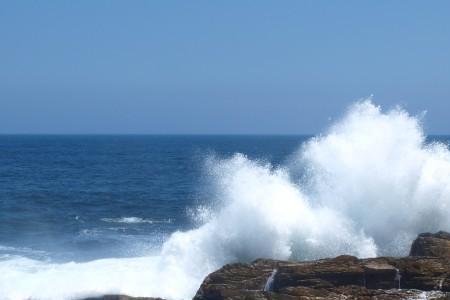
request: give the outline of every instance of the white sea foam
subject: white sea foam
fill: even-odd
[[[118,223],[137,224],[142,223],[155,224],[168,223],[172,223],[172,219],[160,219],[162,220],[144,218],[136,217],[122,217],[118,218],[102,218],[101,221],[105,222],[114,223]]]
[[[364,257],[382,254],[395,255],[405,254],[413,236],[422,231],[450,230],[450,153],[445,145],[426,143],[419,119],[398,108],[384,112],[368,100],[353,105],[343,119],[331,127],[329,131],[304,144],[290,163],[283,167],[274,167],[269,164],[250,160],[240,153],[226,160],[208,160],[208,173],[215,178],[218,197],[207,211],[202,207],[200,218],[203,222],[197,229],[173,233],[163,245],[159,255],[150,257],[100,260],[82,263],[50,264],[18,257],[0,262],[0,297],[7,299],[72,299],[80,296],[109,293],[121,293],[136,296],[158,296],[173,299],[187,299],[192,297],[205,276],[225,263],[252,260],[259,257],[268,257],[280,259],[310,259],[346,253]]]
[[[38,250],[26,247],[15,247],[0,245],[0,259],[1,261],[3,257],[8,257],[12,255],[19,255],[38,256],[45,256],[49,254],[46,251]]]

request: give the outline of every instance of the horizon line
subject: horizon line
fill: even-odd
[[[119,135],[152,136],[241,136],[247,136],[254,135],[267,136],[271,135],[276,136],[276,135],[283,136],[313,136],[319,134],[303,133],[0,133],[0,136],[13,135],[55,135],[53,136],[60,135],[67,135],[78,136],[82,135],[103,136]]]
[[[317,136],[324,135],[327,133],[0,133],[0,136]],[[450,136],[450,132],[448,133],[433,133],[425,134],[425,136]]]

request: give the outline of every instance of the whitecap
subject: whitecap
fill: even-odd
[[[144,223],[153,224],[168,224],[172,223],[172,219],[163,219],[157,220],[159,219],[153,219],[137,217],[121,217],[117,218],[102,218],[101,221],[111,223],[116,223],[137,224]]]

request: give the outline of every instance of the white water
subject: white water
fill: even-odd
[[[109,293],[121,293],[136,296],[157,296],[174,299],[187,299],[192,297],[206,275],[228,262],[249,261],[259,257],[283,259],[307,259],[338,255],[344,253],[364,257],[380,255],[406,255],[412,239],[417,233],[425,231],[450,230],[450,153],[445,145],[438,144],[426,145],[420,121],[400,109],[383,112],[369,101],[363,101],[352,106],[346,115],[323,135],[315,138],[303,145],[284,168],[275,168],[270,165],[248,159],[239,153],[226,160],[209,160],[208,173],[216,179],[218,196],[208,213],[201,213],[205,223],[195,230],[173,233],[163,246],[159,255],[140,258],[98,260],[85,263],[52,264],[18,257],[0,261],[0,299],[72,299],[82,296]]]
[[[273,291],[273,286],[276,274],[277,274],[277,269],[274,269],[267,280],[264,287],[263,291]]]
[[[135,217],[121,217],[119,218],[102,218],[101,221],[111,223],[119,223],[134,224],[147,223],[151,224],[168,223],[172,223],[172,219],[166,219],[158,220],[145,218]]]

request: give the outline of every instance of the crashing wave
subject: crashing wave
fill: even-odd
[[[438,143],[427,143],[419,119],[398,108],[385,112],[369,100],[355,103],[343,118],[325,133],[306,142],[285,166],[275,167],[267,163],[251,160],[241,153],[224,160],[210,159],[207,165],[208,172],[215,180],[218,197],[208,209],[202,208],[202,225],[193,230],[174,232],[163,245],[159,255],[139,258],[107,259],[81,263],[52,264],[21,258],[0,262],[0,290],[6,299],[69,299],[77,295],[115,293],[136,296],[157,296],[172,299],[190,299],[206,275],[226,263],[251,260],[261,257],[280,259],[312,259],[338,255],[344,253],[364,257],[380,255],[404,255],[414,235],[425,231],[450,230],[450,153],[445,145]],[[113,220],[129,222],[141,221],[146,219],[121,218]]]

